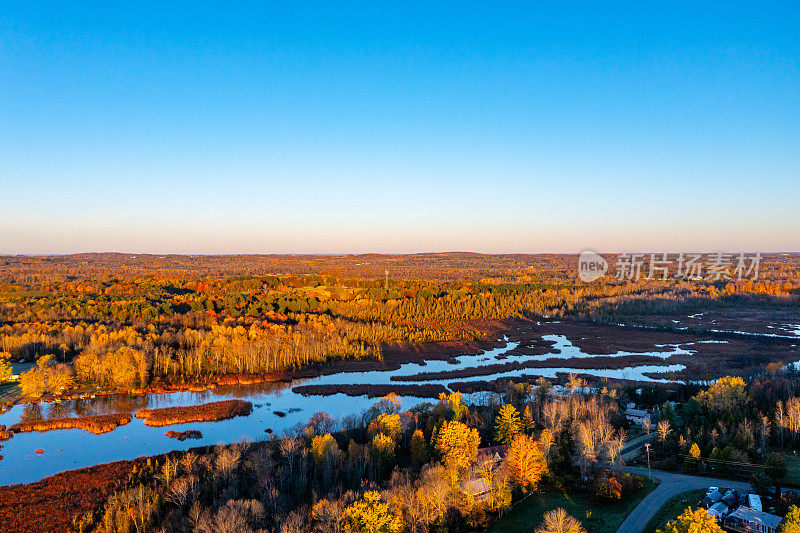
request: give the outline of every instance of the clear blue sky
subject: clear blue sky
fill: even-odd
[[[569,4],[431,3],[294,4],[297,9],[265,3],[124,3],[0,2],[0,254],[93,251],[168,252],[397,252],[461,250],[492,252],[578,251],[585,248],[612,251],[760,251],[800,249],[800,9],[797,2],[699,5],[692,3]]]

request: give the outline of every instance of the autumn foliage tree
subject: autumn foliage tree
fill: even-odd
[[[20,386],[24,395],[33,398],[39,398],[46,393],[50,393],[56,395],[60,395],[72,387],[74,381],[72,368],[69,365],[61,363],[55,364],[51,355],[47,355],[39,358],[35,367],[20,375]]]
[[[102,354],[91,352],[85,352],[76,358],[74,364],[77,375],[81,379],[119,388],[130,388],[134,386],[143,386],[147,384],[148,378],[148,360],[146,355],[143,351],[126,346],[123,346],[116,350]]]
[[[537,443],[528,435],[519,434],[514,437],[509,446],[506,461],[509,471],[510,480],[521,487],[526,491],[536,487],[542,477],[547,470],[547,464],[544,454]]]
[[[410,448],[411,457],[415,464],[422,465],[428,462],[428,451],[423,432],[418,429],[413,432]]]
[[[701,451],[697,443],[693,443],[689,451],[690,456],[694,459],[699,459],[701,454]]]
[[[789,509],[787,514],[778,529],[778,533],[800,533],[800,507],[792,505]]]
[[[468,410],[465,404],[463,403],[461,394],[457,392],[448,394],[443,392],[439,396],[439,401],[435,409],[435,413],[437,417],[441,417],[451,421],[458,421],[462,420],[466,417]]]
[[[334,437],[330,433],[320,436],[315,436],[312,440],[312,455],[314,458],[315,462],[319,463],[323,462],[326,458],[338,451],[338,445]]]
[[[673,522],[656,531],[659,533],[723,533],[722,529],[717,523],[714,517],[708,514],[706,510],[701,508],[693,509],[689,507]]]
[[[521,429],[521,421],[517,410],[513,405],[507,404],[501,408],[495,422],[495,437],[496,441],[502,444],[510,444],[516,435],[520,433]]]
[[[440,428],[436,437],[435,448],[441,454],[443,462],[450,468],[457,470],[467,467],[473,463],[477,456],[477,452],[480,441],[480,437],[477,430],[457,421],[447,421]]]
[[[347,531],[355,533],[396,533],[402,530],[402,519],[390,512],[388,504],[382,502],[380,494],[375,491],[367,491],[361,500],[354,503],[345,509],[344,513]]]
[[[13,371],[11,366],[9,362],[10,354],[5,352],[0,352],[0,384],[11,379]]]
[[[392,438],[382,433],[378,433],[373,438],[371,444],[373,452],[383,466],[388,466],[394,463],[395,455],[395,443]]]
[[[402,431],[400,416],[395,413],[381,413],[370,425],[369,429],[371,434],[382,433],[397,443]]]

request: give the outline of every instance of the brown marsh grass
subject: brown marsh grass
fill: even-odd
[[[106,433],[130,422],[132,418],[129,413],[118,413],[114,414],[94,415],[77,417],[61,418],[46,420],[23,421],[10,426],[9,430],[15,433],[28,432],[44,432],[54,430],[78,428],[96,434]]]
[[[218,421],[240,416],[248,416],[252,411],[252,403],[248,401],[232,399],[191,406],[184,406],[139,410],[135,417],[144,419],[144,425],[159,427],[176,424],[192,422]]]

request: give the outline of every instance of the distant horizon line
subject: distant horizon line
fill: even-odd
[[[404,256],[427,255],[456,255],[463,254],[487,256],[503,256],[568,255],[578,255],[584,251],[592,251],[599,254],[615,255],[620,254],[658,254],[701,253],[705,254],[716,253],[737,254],[741,253],[752,254],[759,253],[763,255],[789,255],[800,254],[800,250],[758,251],[748,250],[721,250],[717,249],[701,250],[668,250],[648,251],[616,250],[612,251],[606,250],[587,249],[571,252],[560,251],[514,252],[482,252],[466,250],[403,252],[196,252],[146,252],[102,251],[27,253],[0,253],[0,257],[64,257],[84,255],[116,255],[139,256],[154,256],[159,257],[176,256],[217,257],[298,256],[340,257],[377,256]]]

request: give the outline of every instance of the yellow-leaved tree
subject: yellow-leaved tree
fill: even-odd
[[[382,433],[377,433],[372,440],[372,451],[383,466],[389,466],[394,463],[395,453],[395,443],[392,438]]]
[[[724,533],[722,529],[717,523],[714,517],[708,514],[706,510],[701,508],[693,509],[689,507],[672,523],[668,524],[656,532],[659,533],[693,533],[697,532],[708,533]]]
[[[388,504],[382,502],[380,494],[375,491],[367,491],[363,496],[362,500],[357,501],[345,509],[344,513],[347,530],[354,533],[395,533],[402,530],[402,519],[390,512]]]
[[[442,459],[446,466],[456,470],[470,466],[476,460],[478,446],[480,442],[480,437],[477,430],[457,421],[450,421],[444,423],[438,432],[435,445],[436,450],[442,455]]]
[[[411,442],[411,459],[418,465],[422,465],[428,462],[428,451],[423,432],[419,429],[414,431]]]
[[[695,443],[694,442],[690,448],[689,453],[693,459],[699,459],[701,454],[701,452],[699,446]]]
[[[791,505],[787,514],[778,529],[778,533],[800,533],[800,510],[797,506]]]
[[[9,362],[12,354],[5,352],[0,352],[0,384],[11,379],[13,372],[12,367]]]
[[[750,400],[745,390],[746,383],[741,377],[729,376],[725,376],[711,383],[707,390],[700,392],[695,398],[699,403],[711,411],[716,413],[727,414],[739,412],[743,409]]]
[[[315,436],[312,440],[312,455],[315,461],[319,463],[338,452],[338,444],[334,437],[329,433],[321,436]]]
[[[400,438],[402,430],[400,416],[395,413],[386,413],[378,416],[375,422],[377,432],[382,433],[396,442]]]

